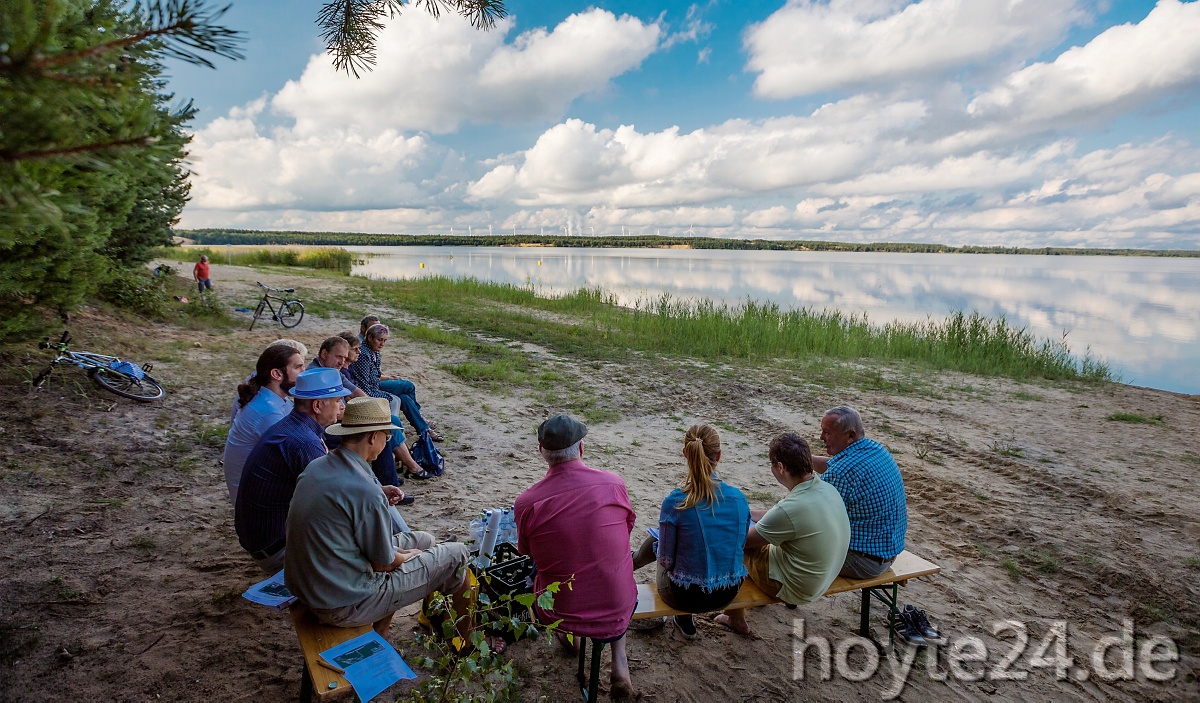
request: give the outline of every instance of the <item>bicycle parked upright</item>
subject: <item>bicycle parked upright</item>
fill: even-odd
[[[57,365],[70,364],[86,371],[90,379],[101,387],[120,396],[142,402],[149,402],[165,397],[165,388],[147,373],[153,368],[149,362],[140,366],[118,357],[83,351],[73,351],[68,348],[72,337],[65,331],[57,343],[51,343],[48,336],[39,345],[39,349],[54,349],[55,357],[48,367],[32,380],[34,388],[41,388]]]
[[[301,301],[293,298],[287,299],[280,294],[290,294],[295,292],[295,288],[281,289],[275,289],[258,282],[258,286],[264,289],[263,297],[259,302],[254,312],[249,329],[252,330],[259,317],[264,315],[267,308],[271,310],[271,319],[277,321],[285,328],[292,328],[298,325],[303,318],[305,310]],[[279,303],[278,311],[273,303]]]

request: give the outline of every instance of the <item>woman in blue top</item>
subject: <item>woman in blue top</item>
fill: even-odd
[[[634,556],[635,569],[654,561],[656,551],[658,564],[657,587],[661,598],[673,608],[691,613],[701,613],[720,609],[734,600],[747,573],[743,560],[743,550],[750,521],[748,502],[740,490],[721,481],[715,471],[721,456],[720,438],[716,430],[708,425],[694,425],[686,432],[682,454],[688,462],[688,473],[682,487],[672,491],[662,503],[658,539],[648,538]],[[697,634],[691,615],[674,617],[674,625],[686,639],[695,639]]]

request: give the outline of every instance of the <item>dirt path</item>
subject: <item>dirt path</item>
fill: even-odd
[[[774,365],[740,368],[632,356],[619,364],[581,364],[531,348],[525,351],[604,402],[619,417],[590,425],[586,460],[625,477],[641,527],[655,524],[659,502],[682,477],[681,430],[699,420],[719,427],[725,451],[721,474],[763,508],[783,495],[766,468],[765,444],[778,431],[795,430],[815,441],[821,410],[844,401],[862,410],[869,434],[890,446],[903,470],[909,498],[909,549],[942,565],[943,575],[909,584],[901,599],[924,607],[950,640],[933,662],[922,653],[909,673],[903,699],[1033,700],[1196,699],[1200,616],[1199,398],[1129,387],[1028,384],[950,374],[925,380],[920,393],[901,396],[828,387]],[[106,396],[75,370],[56,374],[48,388],[33,393],[25,382],[41,358],[31,349],[11,350],[0,370],[8,400],[0,411],[0,528],[6,545],[0,563],[0,700],[289,700],[298,696],[301,662],[287,616],[249,604],[239,594],[262,577],[237,544],[220,462],[232,390],[263,346],[284,335],[316,348],[325,336],[356,326],[350,314],[311,315],[288,334],[270,326],[215,332],[130,323],[85,310],[71,325],[80,347],[101,346],[155,365],[169,395],[161,404],[142,405]],[[837,646],[857,624],[858,595],[846,593],[795,611],[776,606],[751,611],[752,639],[738,637],[700,618],[701,641],[686,643],[663,630],[629,635],[633,681],[646,700],[880,700],[899,686],[890,666],[905,661],[906,649],[861,683],[837,674],[822,682],[811,647],[803,680],[794,680],[798,627]],[[536,455],[535,426],[555,408],[531,390],[490,391],[470,386],[446,370],[447,349],[394,334],[384,353],[385,366],[416,382],[425,411],[446,433],[447,476],[409,489],[420,497],[404,514],[409,523],[445,538],[465,538],[467,521],[482,508],[506,505],[545,472]],[[1157,634],[1177,642],[1182,658],[1169,682],[1147,681],[1137,655],[1134,681],[1101,681],[1089,659],[1098,638],[1120,634],[1125,619],[1133,620],[1138,647]],[[251,301],[255,279],[279,286],[300,283],[313,298],[340,297],[345,309],[365,308],[357,283],[213,265],[213,279],[225,301]],[[576,700],[572,661],[532,641],[509,648],[523,684],[521,700]],[[1058,621],[1066,621],[1068,650],[1077,664],[1064,681],[1028,662]],[[987,648],[987,676],[977,662],[951,672],[948,653],[973,636]],[[1008,619],[1022,623],[1030,640],[1006,678],[998,663],[1014,648],[1015,632],[994,628]],[[413,607],[396,620],[391,638],[401,652],[412,652]],[[1161,419],[1145,425],[1109,420],[1117,412]],[[413,321],[405,311],[374,309],[388,318]],[[867,663],[857,647],[848,662],[859,670]],[[1116,649],[1106,665],[1119,669]]]

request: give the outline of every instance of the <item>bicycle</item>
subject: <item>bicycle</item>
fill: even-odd
[[[302,321],[305,310],[302,302],[297,299],[287,299],[277,294],[292,293],[296,292],[294,288],[282,289],[275,289],[258,282],[258,286],[264,289],[264,293],[255,310],[249,329],[252,330],[259,317],[263,315],[265,309],[271,309],[271,320],[276,320],[285,328],[292,328],[296,326]],[[278,312],[271,301],[279,302],[280,306]]]
[[[90,379],[101,387],[117,395],[140,402],[149,402],[163,398],[166,394],[163,386],[148,374],[153,364],[147,363],[139,367],[135,363],[112,356],[84,351],[73,351],[68,348],[72,337],[65,331],[57,343],[51,343],[49,336],[39,343],[39,349],[52,349],[56,354],[49,367],[33,379],[33,388],[41,388],[57,365],[70,364],[86,371]]]

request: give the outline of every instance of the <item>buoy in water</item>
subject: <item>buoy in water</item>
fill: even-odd
[[[420,268],[423,269],[425,268],[425,264],[424,263],[420,263]]]

